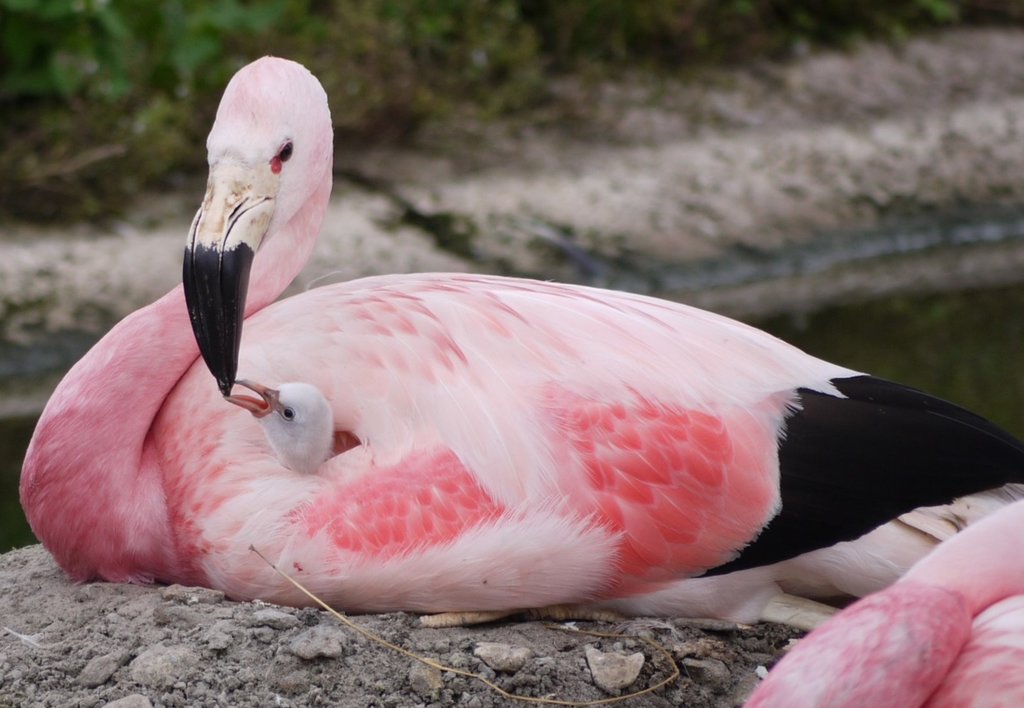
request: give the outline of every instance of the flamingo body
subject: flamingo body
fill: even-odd
[[[247,549],[254,546],[331,603],[348,610],[501,610],[557,604],[606,605],[625,612],[717,616],[751,622],[787,582],[821,589],[852,585],[845,558],[865,591],[892,582],[921,551],[915,543],[892,549],[886,523],[911,510],[1024,479],[1024,445],[978,416],[916,391],[814,358],[755,328],[680,304],[608,290],[498,277],[443,274],[370,278],[315,290],[272,304],[303,266],[313,247],[331,190],[332,127],[323,88],[303,67],[268,57],[243,68],[229,83],[208,141],[210,179],[186,246],[183,285],[120,323],[73,367],[44,409],[23,465],[20,497],[34,531],[72,578],[207,584],[233,596],[302,605],[308,601]],[[303,381],[319,389],[331,406],[335,437],[349,442],[313,472],[287,469],[250,415],[225,402],[238,369],[257,382]]]
[[[760,331],[695,309],[631,295],[547,283],[461,275],[379,277],[318,289],[261,311],[247,320],[240,367],[251,377],[304,378],[333,402],[335,425],[364,442],[362,447],[330,459],[313,479],[300,479],[279,465],[257,425],[213,396],[205,368],[194,364],[167,399],[153,427],[157,450],[169,478],[190,480],[170,494],[167,502],[185,518],[205,520],[188,546],[208,548],[208,574],[260,587],[279,584],[271,570],[244,549],[255,540],[304,569],[303,582],[354,609],[499,609],[513,592],[528,606],[556,600],[551,592],[561,584],[534,570],[549,562],[557,541],[550,536],[552,523],[568,541],[592,550],[564,563],[580,570],[566,575],[593,578],[581,598],[635,592],[721,564],[752,539],[778,508],[777,437],[798,381],[807,382],[808,362],[819,368],[818,385],[827,391],[829,378],[850,371],[809,357]],[[346,559],[346,583],[360,584],[357,574],[379,574],[429,550],[431,573],[454,578],[465,574],[464,555],[483,556],[492,537],[519,537],[523,551],[506,550],[495,561],[536,575],[537,583],[516,582],[509,590],[477,570],[463,594],[416,601],[422,586],[381,593],[375,581],[364,600],[338,583],[338,560]],[[736,353],[747,353],[746,368],[720,369],[706,330]],[[253,525],[253,485],[262,498],[274,499],[274,511],[263,509],[256,537],[227,531]],[[298,360],[293,353],[320,349],[339,362]],[[732,400],[721,400],[720,389],[739,382]],[[677,372],[669,381],[657,375],[668,367]],[[600,346],[615,331],[616,347]],[[301,340],[311,332],[319,348]]]

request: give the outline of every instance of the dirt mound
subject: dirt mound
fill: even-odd
[[[479,708],[517,704],[475,678],[439,670],[363,636],[323,611],[226,600],[221,593],[201,588],[149,587],[101,583],[78,585],[69,582],[42,547],[34,546],[0,555],[0,706],[110,706],[140,708],[147,706],[463,706]],[[773,625],[738,627],[725,622],[696,626],[680,620],[634,620],[620,627],[586,622],[551,625],[539,622],[512,622],[473,628],[425,629],[414,615],[400,613],[352,617],[362,629],[425,658],[484,678],[516,695],[573,701],[591,701],[630,694],[658,684],[674,673],[670,655],[683,673],[668,685],[619,703],[624,706],[737,706],[757,682],[757,667],[770,665],[796,632]],[[626,635],[599,637],[587,632]]]

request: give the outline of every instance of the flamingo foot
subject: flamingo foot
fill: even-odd
[[[838,612],[838,608],[798,596],[781,594],[772,598],[762,612],[759,621],[771,622],[782,624],[805,631],[811,631]]]
[[[627,618],[623,615],[612,610],[569,605],[553,605],[548,607],[511,610],[487,611],[470,611],[448,612],[424,616],[420,617],[420,626],[430,628],[445,628],[465,626],[494,622],[514,616],[521,616],[528,620],[567,621],[586,621],[619,622]]]
[[[553,605],[548,607],[528,609],[523,611],[527,618],[533,620],[542,620],[562,622],[572,621],[617,622],[625,621],[628,617],[614,610],[582,606],[568,605]]]
[[[461,627],[496,622],[522,612],[519,610],[503,610],[499,611],[465,611],[447,612],[421,616],[419,622],[421,627],[430,628],[444,628]]]

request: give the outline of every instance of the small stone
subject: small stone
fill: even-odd
[[[726,664],[720,660],[711,658],[705,659],[685,658],[681,663],[688,676],[696,682],[716,687],[723,686],[729,683],[731,679],[731,674]]]
[[[410,648],[419,651],[437,655],[441,655],[451,651],[452,647],[452,643],[450,639],[446,637],[436,637],[429,634],[415,634],[409,638]]]
[[[534,656],[534,652],[526,647],[516,647],[503,643],[479,642],[474,649],[474,655],[479,658],[488,666],[494,670],[509,673],[514,673],[518,671]]]
[[[302,623],[295,615],[275,609],[263,609],[255,612],[252,616],[250,624],[254,626],[265,626],[280,630],[293,628],[298,626]]]
[[[455,651],[450,654],[446,662],[450,667],[460,669],[468,669],[473,663],[471,658],[469,655],[459,651]]]
[[[680,659],[684,659],[688,657],[721,659],[729,654],[728,645],[719,640],[706,637],[698,638],[673,644],[671,648],[673,654]]]
[[[269,627],[261,626],[262,627],[257,627],[250,630],[250,636],[260,642],[265,644],[269,644],[275,640],[276,636],[275,630]]]
[[[315,626],[319,624],[324,613],[316,608],[312,607],[299,608],[295,614],[302,624],[308,626]]]
[[[153,708],[152,704],[146,696],[139,694],[131,694],[118,699],[104,704],[103,708]]]
[[[128,651],[118,651],[95,657],[89,661],[77,677],[77,682],[86,687],[96,687],[106,682],[116,670],[126,663],[130,656]]]
[[[592,646],[587,646],[585,650],[586,659],[595,683],[603,690],[613,694],[629,686],[636,681],[645,662],[644,654],[639,652],[628,655],[616,652],[605,653]]]
[[[165,599],[188,604],[215,604],[221,602],[226,598],[222,591],[201,587],[191,587],[174,584],[161,589],[161,596]]]
[[[237,632],[237,628],[232,622],[224,620],[219,620],[206,630],[203,636],[203,639],[209,648],[215,651],[222,651],[230,647],[234,642],[234,636]]]
[[[277,677],[274,682],[277,688],[283,692],[287,693],[296,694],[304,693],[310,689],[310,677],[305,671],[299,670],[295,670]]]
[[[197,654],[190,648],[185,646],[166,646],[158,644],[148,649],[134,659],[129,666],[132,679],[141,684],[156,688],[170,688],[193,667],[198,664],[199,659]]]
[[[200,614],[194,610],[180,605],[162,605],[154,611],[153,617],[155,622],[159,625],[169,625],[181,627],[191,627],[199,625],[203,620]]]
[[[346,634],[339,628],[329,624],[321,624],[313,627],[303,632],[294,638],[288,646],[288,651],[301,659],[310,660],[322,657],[329,658],[340,658],[344,653]]]
[[[266,673],[266,677],[273,686],[280,692],[293,694],[306,693],[311,687],[311,678],[307,671],[300,666],[296,658],[281,651],[274,657]]]
[[[434,701],[438,700],[443,684],[443,678],[440,670],[416,661],[410,668],[408,676],[409,685],[414,692],[422,698]]]

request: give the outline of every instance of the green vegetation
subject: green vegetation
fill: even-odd
[[[1024,0],[823,0],[814,4],[775,0],[271,0],[0,0],[0,159],[7,169],[0,185],[0,216],[68,219],[114,212],[125,197],[201,166],[203,140],[224,82],[240,65],[270,52],[302,61],[321,78],[332,98],[336,128],[346,135],[374,141],[406,139],[423,122],[459,109],[484,117],[507,114],[545,102],[546,77],[590,67],[608,71],[637,64],[668,70],[699,62],[730,61],[754,55],[783,56],[798,44],[844,45],[865,37],[899,38],[911,31],[965,21],[1020,20]]]

